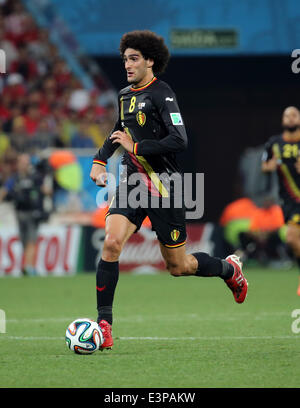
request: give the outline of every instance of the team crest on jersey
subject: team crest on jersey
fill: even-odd
[[[171,235],[172,240],[176,242],[178,240],[180,233],[181,232],[175,229],[173,230],[172,230],[170,235]]]
[[[138,111],[137,115],[136,113],[136,118],[138,123],[140,126],[144,126],[146,121],[146,114],[144,112],[140,111]]]

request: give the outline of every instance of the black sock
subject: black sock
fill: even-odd
[[[98,317],[97,322],[103,319],[112,324],[113,319],[112,314],[112,308],[115,290],[116,288],[119,276],[119,262],[108,262],[101,259],[98,265],[96,277],[96,285],[97,303]]]
[[[219,258],[213,257],[205,253],[200,252],[192,254],[197,260],[198,262],[198,268],[195,275],[203,277],[212,277],[217,276],[222,278],[226,280],[232,277],[234,272],[233,266],[226,261]]]

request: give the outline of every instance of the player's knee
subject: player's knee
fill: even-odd
[[[105,258],[118,258],[121,252],[122,248],[122,242],[117,237],[109,235],[105,237],[103,249],[103,254]]]

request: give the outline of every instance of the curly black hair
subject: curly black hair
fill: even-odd
[[[140,51],[145,59],[151,59],[154,61],[153,68],[153,72],[155,75],[162,74],[165,70],[169,60],[170,54],[168,49],[164,42],[164,38],[160,36],[151,31],[147,30],[136,30],[124,34],[121,39],[120,44],[120,53],[123,58],[124,53],[127,48],[131,48]]]

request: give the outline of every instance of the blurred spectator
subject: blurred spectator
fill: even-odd
[[[94,148],[95,146],[94,142],[93,141],[88,132],[88,126],[85,122],[81,122],[79,126],[79,129],[74,134],[71,141],[71,147],[76,148]]]
[[[41,149],[44,149],[50,146],[56,146],[61,147],[61,146],[57,140],[58,139],[57,134],[50,129],[49,123],[46,117],[44,117],[39,121],[38,126],[35,133],[33,143],[33,147],[34,147],[33,151]]]
[[[83,88],[79,88],[72,91],[70,97],[68,107],[71,109],[79,112],[85,109],[89,106],[89,92]]]
[[[4,122],[10,119],[12,115],[10,108],[11,106],[12,97],[7,93],[3,93],[0,102],[0,120],[4,121]]]
[[[80,116],[80,121],[86,123],[86,131],[89,135],[89,137],[93,140],[94,146],[98,147],[98,148],[102,146],[106,137],[107,133],[103,133],[103,131],[101,127],[101,123],[104,119],[99,118],[93,107],[91,106],[82,113],[81,111]]]
[[[40,119],[41,118],[40,113],[39,107],[37,103],[33,103],[27,107],[26,112],[23,116],[24,121],[25,131],[29,136],[33,136],[35,133],[39,125]]]
[[[18,152],[30,152],[47,147],[101,147],[107,135],[113,128],[112,109],[104,107],[100,102],[103,90],[107,89],[107,84],[101,78],[101,72],[96,68],[98,81],[96,85],[100,90],[96,89],[92,91],[86,90],[59,53],[55,45],[51,42],[48,30],[38,27],[35,21],[20,0],[1,1],[0,6],[0,47],[6,51],[8,74],[0,77],[0,156],[2,160],[0,164],[5,174],[2,179],[7,178],[7,172],[9,168],[6,154],[12,149]]]
[[[31,41],[29,43],[27,48],[29,53],[33,59],[34,58],[36,61],[45,60],[49,60],[48,63],[52,63],[51,52],[52,52],[51,48],[51,44],[49,40],[49,35],[47,30],[45,29],[40,29],[37,33],[37,37]]]
[[[51,108],[43,96],[42,92],[38,89],[33,89],[32,91],[28,92],[27,99],[27,103],[29,106],[32,105],[36,105],[38,108],[40,115],[43,116],[50,114]]]
[[[44,197],[52,194],[52,190],[49,183],[47,182],[45,169],[32,166],[29,154],[20,154],[17,160],[17,172],[5,182],[0,191],[0,201],[6,198],[13,201],[16,213],[19,229],[20,238],[24,249],[24,261],[23,270],[24,274],[35,275],[36,247],[37,235],[39,224],[48,217],[44,207]]]
[[[23,43],[19,45],[18,50],[18,58],[14,61],[12,63],[10,67],[10,71],[13,73],[17,73],[21,74],[24,79],[30,84],[34,79],[35,81],[38,73],[37,66],[35,61],[31,59],[27,49],[27,45]]]
[[[10,110],[9,111],[10,115],[4,123],[3,126],[3,130],[8,133],[9,137],[11,133],[12,132],[14,119],[22,115],[23,111],[22,105],[17,103],[18,102],[11,102],[9,106]]]
[[[71,72],[67,64],[62,58],[58,58],[54,63],[52,71],[54,80],[55,80],[58,93],[61,94],[62,91],[69,86],[72,76]]]
[[[24,32],[24,20],[29,16],[25,11],[23,6],[21,2],[17,1],[12,1],[10,13],[6,17],[4,22],[6,34],[7,38],[12,42],[17,43]]]
[[[26,15],[26,19],[25,17],[22,23],[22,28],[23,32],[21,37],[19,40],[19,44],[23,44],[33,42],[37,40],[39,36],[39,30],[37,26],[35,21],[31,15],[27,14]]]
[[[55,133],[59,139],[61,139],[60,134],[61,126],[62,122],[66,119],[66,115],[64,111],[59,103],[57,104],[53,103],[51,106],[51,112],[48,112],[48,114],[46,117],[47,122],[49,127],[49,131]],[[62,146],[66,145],[61,140],[60,145]]]
[[[77,131],[78,127],[78,120],[77,113],[73,110],[69,110],[65,117],[61,120],[60,124],[59,137],[64,146],[69,146],[71,145],[72,135]]]
[[[46,29],[41,29],[38,33],[37,39],[28,43],[27,47],[28,53],[31,59],[32,59],[36,62],[39,75],[44,76],[52,69],[53,62],[56,58],[57,52],[55,47],[49,42],[48,33]],[[53,53],[53,49],[55,49],[55,53]]]
[[[34,21],[28,12],[24,8],[20,1],[12,1],[11,4],[12,9],[10,13],[5,17],[4,25],[6,33],[6,38],[10,41],[17,46],[24,42],[33,40],[37,38],[37,34],[38,30]]]
[[[101,118],[107,114],[107,109],[100,105],[99,100],[99,93],[97,90],[93,90],[90,94],[90,97],[88,109],[94,114],[94,118],[97,119]]]
[[[7,78],[6,85],[3,90],[3,94],[2,98],[9,97],[10,97],[10,102],[14,102],[12,101],[17,100],[20,98],[24,97],[26,93],[26,87],[24,84],[24,80],[23,76],[19,73],[10,73]]]
[[[0,119],[0,160],[6,152],[10,147],[10,141],[8,137],[4,132],[2,128],[2,123]]]
[[[17,155],[16,151],[11,147],[9,147],[9,149],[8,147],[1,158],[0,156],[0,185],[2,186],[11,175],[16,171]]]
[[[10,134],[10,138],[11,144],[13,148],[17,152],[24,152],[24,145],[26,136],[25,131],[24,121],[22,117],[20,116],[19,116],[12,119],[12,130]]]
[[[5,36],[5,32],[0,24],[0,49],[4,50],[6,58],[6,71],[9,72],[12,61],[16,60],[18,56],[18,52],[16,47],[15,46],[11,41],[7,40]]]

